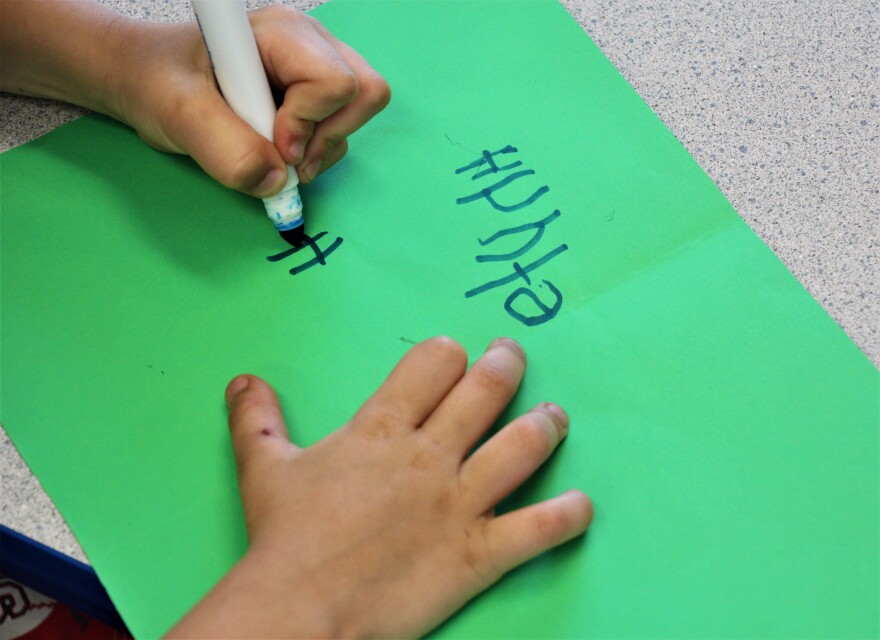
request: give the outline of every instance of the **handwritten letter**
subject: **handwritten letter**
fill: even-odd
[[[293,247],[277,254],[267,257],[268,262],[277,262],[298,253],[300,251],[307,248],[311,250],[313,254],[312,258],[301,264],[290,269],[289,274],[296,275],[316,265],[326,265],[326,258],[330,256],[343,242],[343,238],[336,238],[324,251],[319,247],[318,242],[328,232],[322,232],[313,237],[305,235],[303,244],[298,247]]]
[[[465,297],[470,298],[497,288],[517,283],[520,279],[525,286],[519,286],[509,293],[503,305],[504,310],[512,317],[527,326],[536,326],[552,320],[561,309],[563,298],[561,291],[548,279],[542,279],[535,285],[530,274],[569,248],[565,243],[541,254],[537,252],[529,256],[541,255],[523,266],[517,260],[535,248],[542,240],[549,225],[562,215],[556,208],[552,213],[540,219],[502,229],[486,238],[477,240],[481,247],[486,247],[503,238],[523,236],[523,244],[517,249],[503,253],[478,254],[475,259],[479,263],[511,262],[512,273],[466,291]],[[522,166],[522,161],[516,160],[500,166],[496,159],[503,161],[509,159],[499,157],[519,152],[517,148],[508,145],[496,151],[483,151],[479,158],[455,171],[457,175],[472,171],[471,180],[485,182],[484,178],[493,176],[496,180],[468,196],[456,198],[457,205],[466,205],[483,201],[489,204],[492,209],[506,217],[530,207],[549,191],[548,185],[540,185],[533,190],[526,188],[527,196],[514,195],[509,186],[536,174],[534,170],[524,169],[507,173]],[[550,295],[542,298],[537,289],[548,291]],[[497,174],[505,173],[499,181]],[[505,198],[499,197],[503,190]]]

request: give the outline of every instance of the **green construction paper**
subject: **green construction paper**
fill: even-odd
[[[307,445],[332,431],[356,410],[413,342],[442,333],[460,340],[474,359],[495,335],[512,335],[526,347],[530,368],[509,416],[547,399],[560,403],[571,414],[571,434],[546,467],[502,505],[507,510],[578,486],[593,496],[597,514],[588,535],[517,569],[435,632],[437,637],[486,638],[587,637],[873,637],[878,630],[878,372],[745,224],[694,161],[560,6],[552,1],[333,1],[313,13],[388,78],[395,95],[387,110],[351,138],[350,154],[303,193],[309,233],[325,251],[339,237],[343,242],[320,264],[291,276],[313,253],[266,261],[286,249],[255,200],[220,187],[188,159],[151,151],[131,130],[100,116],[87,116],[2,157],[2,424],[68,522],[136,637],[155,638],[171,625],[238,559],[246,544],[221,394],[229,378],[248,370],[278,388],[295,441]],[[521,170],[531,170],[490,195],[511,206],[547,187],[533,202],[509,213],[494,209],[480,191]],[[565,249],[515,281],[466,298],[464,293],[509,275],[564,245]],[[499,171],[472,180],[476,170],[455,171],[509,145],[518,151],[493,156]],[[504,309],[535,316],[556,300],[552,286],[563,296],[558,314],[530,327]],[[480,246],[495,233],[544,219],[559,210],[542,231],[520,230]],[[516,259],[477,262],[476,256],[516,252],[533,236],[538,242]]]

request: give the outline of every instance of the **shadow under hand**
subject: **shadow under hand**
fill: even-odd
[[[150,148],[128,127],[107,117],[91,114],[35,142],[64,165],[75,168],[74,175],[88,172],[88,183],[77,187],[89,189],[94,202],[101,206],[100,216],[116,216],[149,246],[187,271],[205,277],[212,278],[233,272],[244,263],[261,263],[266,254],[284,247],[267,218],[260,200],[231,190],[214,181],[188,156],[163,153]]]

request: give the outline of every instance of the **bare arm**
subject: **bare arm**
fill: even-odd
[[[42,0],[3,0],[0,4],[0,91],[54,99],[79,105],[121,119],[121,111],[113,92],[108,92],[106,87],[122,84],[118,75],[125,66],[125,34],[133,22],[93,2],[73,0],[62,2]]]

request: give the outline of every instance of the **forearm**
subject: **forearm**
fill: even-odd
[[[133,22],[93,2],[80,0],[0,0],[0,91],[54,99],[72,103],[119,118],[123,107],[119,102],[120,93],[113,89],[121,80],[125,50],[125,35]]]

